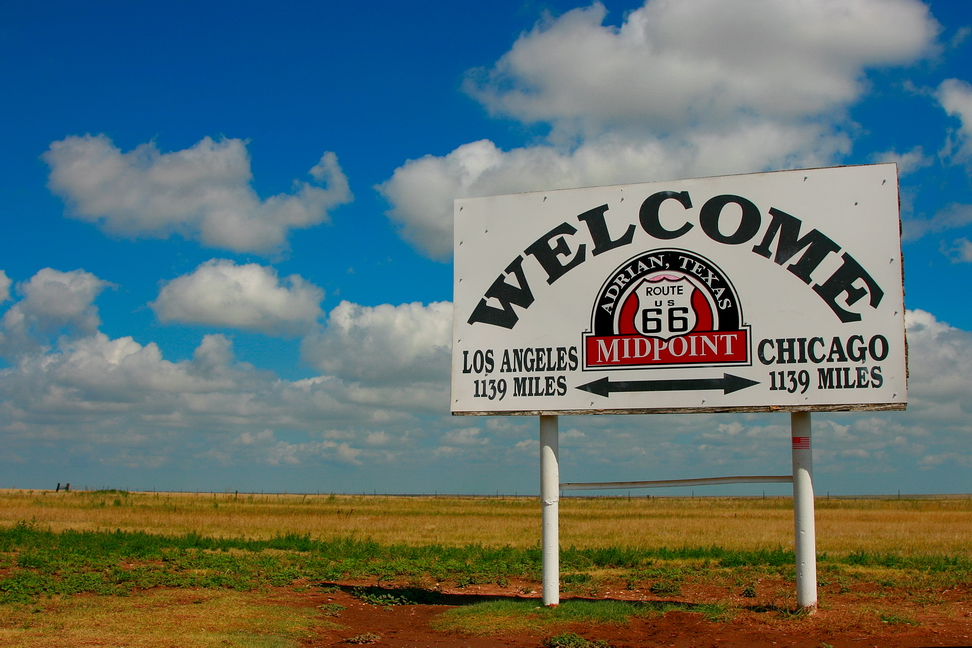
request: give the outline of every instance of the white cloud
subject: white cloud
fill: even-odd
[[[0,270],[0,303],[7,301],[10,297],[10,289],[12,285],[12,281],[3,270]]]
[[[257,463],[263,463],[273,466],[285,465],[294,466],[317,459],[334,460],[344,463],[358,464],[357,457],[361,452],[346,445],[327,440],[316,440],[295,443],[276,438],[275,431],[267,429],[257,433],[248,431],[241,434],[235,439],[233,445],[242,446],[250,451],[244,451],[248,460]]]
[[[169,416],[169,422],[178,424],[199,414],[199,405],[212,395],[223,395],[222,403],[214,399],[208,401],[209,409],[227,412],[225,405],[234,390],[240,387],[241,377],[224,366],[217,372],[197,371],[193,362],[172,363],[163,359],[160,349],[153,343],[142,345],[128,337],[111,340],[101,332],[72,341],[63,340],[56,350],[27,353],[20,357],[16,366],[0,372],[0,391],[3,419],[13,415],[19,420],[36,424],[51,419],[76,420],[77,429],[66,428],[60,432],[66,436],[89,433],[88,425],[108,429],[118,427],[118,418],[134,417],[135,421],[161,416]],[[226,338],[217,338],[214,343],[228,347]]]
[[[447,411],[448,396],[442,385],[362,388],[332,377],[290,382],[235,360],[230,340],[221,335],[206,335],[190,360],[167,361],[156,343],[140,344],[130,337],[112,339],[100,332],[74,340],[62,339],[57,348],[25,352],[9,367],[0,370],[0,429],[8,434],[19,428],[17,435],[51,435],[55,438],[82,440],[105,435],[109,438],[138,429],[150,439],[165,432],[221,434],[233,434],[243,446],[267,443],[267,431],[298,431],[305,435],[318,432],[323,421],[335,432],[327,437],[343,438],[343,450],[337,442],[325,443],[347,461],[356,458],[355,442],[365,443],[377,423],[389,434],[407,435],[415,416],[434,412],[439,416]]]
[[[91,449],[102,465],[125,466],[132,470],[164,469],[174,461],[200,456],[224,466],[262,464],[279,467],[395,465],[393,472],[417,478],[435,466],[517,465],[536,455],[535,422],[500,417],[458,428],[447,414],[451,303],[364,306],[343,302],[330,313],[327,327],[306,342],[304,352],[316,358],[325,374],[306,380],[288,381],[235,360],[231,341],[223,335],[205,335],[190,360],[167,361],[158,345],[87,330],[98,322],[93,302],[107,283],[89,273],[43,270],[18,288],[24,298],[9,308],[5,325],[15,312],[26,330],[46,326],[74,331],[47,345],[8,347],[9,366],[0,370],[0,428],[9,457],[35,457],[38,444],[56,444],[77,453]],[[972,434],[972,335],[918,310],[907,312],[911,371],[909,407],[907,413],[814,416],[820,475],[852,472],[893,475],[902,470],[969,465],[972,455],[963,449]],[[778,416],[582,417],[564,422],[563,459],[572,481],[602,480],[597,467],[611,465],[612,474],[631,479],[787,472],[787,426]]]
[[[167,237],[175,233],[210,246],[238,251],[271,252],[284,247],[290,229],[312,227],[328,220],[328,211],[352,199],[348,183],[333,153],[325,153],[318,164],[309,171],[315,182],[295,182],[294,192],[261,200],[250,185],[252,177],[245,141],[234,139],[215,141],[206,137],[189,149],[162,154],[152,141],[124,154],[105,135],[70,137],[53,143],[43,157],[50,167],[49,188],[65,200],[73,217],[96,224],[110,234],[126,237]]]
[[[256,264],[237,265],[230,260],[214,259],[201,265],[191,274],[180,276],[164,285],[152,307],[161,321],[202,324],[260,331],[272,335],[297,335],[308,332],[323,313],[319,305],[325,292],[296,275],[292,275],[281,281],[274,269]]]
[[[65,273],[46,269],[19,287],[24,297],[4,314],[4,348],[10,365],[0,370],[0,431],[9,444],[23,443],[25,449],[41,439],[57,439],[82,446],[99,445],[118,465],[156,467],[167,462],[167,443],[183,438],[184,446],[193,435],[234,435],[239,442],[213,441],[207,455],[224,465],[256,456],[245,447],[266,449],[262,459],[276,465],[315,460],[350,465],[387,459],[402,451],[401,439],[425,434],[416,427],[415,417],[447,413],[448,332],[444,350],[436,347],[450,323],[451,304],[389,306],[363,310],[344,304],[361,319],[358,331],[346,331],[354,340],[365,329],[384,334],[385,352],[393,370],[408,371],[427,382],[405,381],[402,385],[369,386],[327,375],[291,382],[236,360],[230,340],[222,335],[205,335],[190,360],[167,361],[156,343],[141,344],[129,336],[113,339],[95,329],[98,320],[93,301],[107,283],[84,271]],[[257,286],[271,292],[279,286],[266,268],[223,266],[236,279],[251,273]],[[261,319],[245,308],[241,316],[224,307],[239,322],[260,322],[277,331],[282,323],[264,312]],[[325,439],[294,442],[273,437],[275,430],[306,436],[320,434]],[[14,345],[11,333],[41,338]],[[412,342],[392,353],[389,349],[410,335]],[[293,289],[279,299],[286,306],[296,293]],[[51,329],[45,338],[39,331],[41,323]],[[202,269],[220,269],[217,263]],[[425,342],[418,328],[425,328]],[[288,306],[299,310],[300,302]]]
[[[366,438],[367,445],[376,446],[385,446],[391,442],[391,437],[384,431],[375,432],[369,433]]]
[[[956,468],[962,470],[972,466],[972,454],[960,454],[953,452],[925,456],[921,459],[920,464],[921,468],[941,470],[950,464],[954,464]]]
[[[387,215],[400,225],[403,237],[431,257],[448,258],[452,248],[452,202],[455,198],[563,188],[829,165],[850,151],[846,109],[864,93],[866,68],[908,63],[931,51],[938,28],[925,5],[914,0],[856,0],[844,3],[753,0],[745,12],[723,0],[648,1],[616,27],[604,25],[605,9],[600,3],[548,19],[521,37],[492,68],[470,71],[465,89],[496,115],[552,127],[546,142],[504,152],[487,140],[464,144],[442,158],[430,155],[406,162],[378,189],[392,205]],[[899,159],[918,165],[914,151]]]
[[[939,29],[925,4],[912,0],[856,0],[837,2],[750,0],[745,11],[722,0],[649,1],[628,15],[619,28],[603,25],[606,9],[599,3],[545,21],[521,37],[491,69],[473,71],[466,88],[495,114],[510,116],[524,122],[548,122],[585,133],[618,126],[670,131],[706,124],[747,121],[752,114],[785,121],[821,114],[854,101],[862,91],[862,72],[865,67],[907,63],[927,52]]]
[[[470,427],[456,430],[452,430],[443,435],[442,440],[444,446],[480,446],[487,445],[491,442],[488,437],[481,436],[482,429],[477,427]]]
[[[332,374],[291,382],[235,361],[231,342],[224,335],[206,335],[190,360],[169,362],[155,343],[141,344],[129,337],[112,339],[101,333],[58,341],[56,348],[27,350],[0,372],[0,428],[8,456],[37,456],[37,447],[53,444],[79,454],[89,450],[100,462],[142,469],[170,467],[177,460],[205,466],[265,465],[317,472],[322,464],[337,470],[363,466],[358,478],[382,485],[386,474],[435,487],[422,479],[445,470],[477,471],[477,466],[522,466],[511,473],[509,490],[528,489],[535,482],[536,422],[525,417],[456,420],[448,415],[447,361],[438,371],[439,379],[417,382],[420,366],[436,357],[437,334],[422,342],[417,326],[435,327],[448,318],[448,305],[364,307],[347,304],[333,319],[352,323],[335,340],[347,343],[374,340],[366,366],[388,350],[397,330],[411,352],[386,360],[400,382],[366,385]],[[814,414],[815,464],[826,490],[849,472],[890,475],[879,487],[886,493],[909,469],[968,464],[972,454],[962,450],[972,436],[972,333],[951,327],[922,310],[907,313],[910,348],[911,391],[907,413]],[[786,415],[630,416],[564,417],[562,438],[563,477],[569,481],[604,481],[608,471],[616,479],[658,479],[744,474],[786,474],[789,469],[789,441]],[[315,476],[302,483],[346,492],[352,488],[338,476]],[[495,467],[480,482],[480,492],[495,487]],[[337,365],[344,371],[358,349],[352,345]],[[389,466],[379,477],[374,465]]]
[[[0,346],[6,355],[23,351],[46,343],[49,336],[62,334],[84,335],[93,333],[100,324],[100,318],[94,300],[110,283],[82,270],[66,272],[45,268],[38,271],[29,281],[18,284],[17,290],[23,295],[23,299],[10,307],[0,320],[2,335]],[[9,297],[9,278],[7,292]]]
[[[346,445],[327,440],[310,440],[297,443],[277,438],[273,430],[267,429],[258,433],[250,431],[244,432],[228,443],[223,444],[207,453],[207,457],[214,458],[224,465],[262,465],[298,469],[303,465],[325,462],[336,463],[345,463],[341,455]]]
[[[931,218],[912,218],[903,221],[903,227],[902,236],[905,241],[911,241],[919,239],[926,235],[964,227],[972,222],[972,205],[967,204],[951,203],[940,210]]]
[[[24,294],[24,299],[18,305],[27,317],[35,320],[42,326],[58,327],[73,323],[83,330],[94,330],[100,322],[93,302],[103,289],[111,285],[92,274],[81,270],[63,272],[49,268],[44,268],[36,273],[30,280],[18,286],[19,291]]]
[[[972,431],[972,426],[969,422],[969,414],[972,409],[972,334],[939,321],[930,313],[920,310],[913,310],[906,313],[909,349],[909,407],[916,407],[923,415],[940,422],[946,421],[963,429]]]
[[[352,381],[375,385],[403,385],[412,383],[435,382],[446,392],[451,363],[452,303],[436,302],[425,306],[419,303],[394,305],[363,306],[343,301],[330,312],[325,329],[304,339],[302,353],[305,360],[321,371]]]
[[[772,168],[820,166],[849,150],[849,143],[845,136],[831,133],[819,125],[782,126],[772,123],[746,125],[732,132],[693,131],[676,140],[655,137],[629,138],[607,135],[593,139],[569,151],[549,144],[503,151],[487,140],[465,144],[444,157],[428,156],[403,164],[379,189],[393,206],[387,215],[400,225],[403,237],[432,258],[448,258],[453,250],[453,199],[460,197],[485,196],[529,191],[650,181],[726,174]]]
[[[64,347],[61,354],[48,356],[41,361],[52,362],[52,366],[43,368],[50,372],[54,384],[67,388],[73,394],[71,400],[83,401],[89,406],[93,403],[131,403],[140,394],[162,395],[167,394],[199,394],[226,389],[233,385],[233,381],[225,376],[197,375],[191,363],[173,363],[164,360],[158,346],[152,343],[143,346],[129,337],[110,339],[100,332],[92,336],[82,338]],[[219,338],[221,343],[229,345],[225,338]]]
[[[964,237],[954,241],[952,245],[943,250],[946,256],[956,263],[972,263],[972,241]]]
[[[882,414],[814,415],[814,462],[821,475],[845,475],[851,473],[888,475],[873,492],[893,492],[894,488],[912,489],[911,492],[928,492],[918,470],[936,467],[941,457],[948,457],[948,462],[958,467],[972,459],[967,447],[972,434],[972,405],[972,334],[939,321],[933,314],[920,310],[909,310],[905,316],[909,348],[909,391],[907,411]],[[961,480],[943,474],[938,483],[961,488]]]
[[[930,166],[933,162],[933,158],[925,154],[921,146],[916,146],[906,153],[899,153],[893,150],[874,154],[868,157],[874,163],[896,163],[898,168],[899,177],[903,177],[923,168]]]
[[[972,158],[972,85],[965,81],[957,79],[947,79],[940,84],[936,91],[935,96],[948,115],[958,117],[961,123],[956,135],[957,141],[949,141],[943,153],[947,157],[954,156],[958,161],[967,162]]]
[[[246,431],[241,434],[237,440],[237,442],[245,445],[253,445],[266,442],[273,441],[275,436],[273,430],[264,430],[257,433]]]

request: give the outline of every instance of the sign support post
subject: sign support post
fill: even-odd
[[[811,419],[810,412],[792,412],[791,419],[793,484],[795,538],[797,603],[799,608],[813,612],[817,604],[817,580],[815,538],[814,497],[812,478]]]
[[[539,424],[540,430],[541,466],[542,541],[542,598],[544,606],[558,606],[560,597],[559,584],[559,490],[560,486],[559,467],[559,440],[558,417],[554,415],[541,415]]]

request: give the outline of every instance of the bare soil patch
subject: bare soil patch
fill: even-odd
[[[677,611],[634,618],[627,624],[567,624],[539,632],[510,632],[500,628],[484,636],[436,629],[436,621],[450,609],[489,600],[508,598],[535,600],[538,607],[542,604],[538,593],[525,594],[531,585],[512,583],[504,587],[478,585],[460,589],[439,589],[442,602],[435,604],[395,605],[374,605],[355,596],[352,588],[373,583],[345,582],[292,594],[293,605],[343,609],[327,619],[340,627],[319,629],[302,642],[308,647],[361,645],[406,647],[537,648],[546,638],[570,631],[590,641],[599,641],[613,648],[648,647],[697,648],[745,647],[750,648],[779,648],[787,645],[802,648],[916,648],[929,646],[972,647],[972,593],[967,588],[941,592],[916,592],[883,589],[878,597],[868,592],[821,592],[821,607],[812,615],[795,613],[788,593],[769,583],[756,598],[729,597],[723,588],[696,587],[677,599],[688,607],[701,602],[720,602],[727,605],[728,617],[714,621],[692,611]],[[660,600],[636,591],[609,591],[598,600]],[[569,594],[562,597],[562,602],[574,598]]]

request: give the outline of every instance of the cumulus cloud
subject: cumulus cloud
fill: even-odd
[[[21,448],[54,441],[77,452],[93,445],[100,461],[138,468],[166,466],[175,461],[217,460],[221,466],[264,464],[280,467],[319,466],[410,465],[402,471],[421,482],[421,472],[437,473],[463,459],[463,470],[475,471],[477,466],[520,466],[530,474],[537,458],[536,424],[522,417],[454,420],[448,416],[448,304],[367,307],[346,303],[331,311],[332,338],[318,340],[333,369],[313,378],[290,382],[236,360],[231,340],[222,335],[205,335],[190,359],[173,362],[153,343],[142,344],[129,337],[113,339],[100,332],[74,338],[61,337],[53,347],[26,350],[0,372],[0,428],[9,456]],[[847,470],[868,472],[969,465],[972,454],[964,449],[972,429],[969,406],[972,401],[972,334],[941,322],[925,311],[909,311],[906,317],[910,346],[911,389],[908,412],[814,415],[815,462],[821,477]],[[588,472],[609,464],[618,478],[655,479],[734,474],[786,474],[789,469],[788,427],[784,415],[755,414],[742,416],[567,417],[562,440],[564,471],[574,481],[603,479]],[[381,361],[397,382],[374,378]],[[351,488],[334,476],[327,488]],[[357,353],[364,357],[364,370],[352,368]],[[495,483],[495,467],[482,484]]]
[[[296,443],[276,438],[275,431],[267,429],[258,433],[244,432],[235,441],[235,445],[247,447],[251,451],[246,453],[251,461],[277,466],[282,464],[295,466],[310,461],[321,459],[356,465],[362,464],[357,458],[363,453],[360,449],[354,448],[346,443],[339,443],[329,440],[314,440]]]
[[[129,336],[113,339],[99,332],[73,340],[62,338],[54,348],[29,351],[18,356],[15,364],[0,370],[0,432],[27,431],[80,440],[96,435],[116,436],[132,430],[230,433],[253,446],[266,440],[260,436],[267,430],[294,430],[315,434],[324,422],[342,433],[345,448],[331,444],[346,460],[356,458],[355,443],[367,444],[366,437],[378,422],[387,430],[407,430],[415,414],[447,412],[448,397],[441,386],[360,387],[329,376],[290,382],[236,360],[231,341],[221,334],[204,337],[190,360],[168,361],[155,343],[140,344]]]
[[[845,3],[756,0],[747,12],[720,0],[650,1],[626,17],[620,27],[604,25],[606,10],[600,3],[545,20],[523,35],[494,66],[470,71],[464,88],[494,115],[550,126],[547,142],[504,152],[487,140],[462,145],[445,156],[427,156],[406,162],[378,189],[392,206],[387,215],[400,226],[403,237],[432,258],[447,258],[452,248],[452,202],[455,198],[559,188],[670,179],[831,164],[850,151],[845,109],[862,95],[867,68],[909,63],[932,51],[939,27],[924,4],[913,0],[857,0]],[[900,160],[920,164],[913,151]]]
[[[903,177],[923,168],[930,166],[933,162],[933,158],[925,154],[921,146],[915,146],[911,150],[904,153],[899,153],[893,150],[874,154],[869,157],[872,163],[893,163],[897,164],[899,177]]]
[[[373,354],[385,351],[390,372],[413,372],[412,379],[393,384],[371,384],[326,374],[292,382],[236,358],[231,340],[220,334],[204,336],[189,360],[167,360],[158,344],[140,342],[129,336],[114,338],[91,328],[98,322],[93,300],[106,283],[85,272],[63,273],[48,270],[18,287],[23,298],[8,309],[2,340],[6,363],[0,366],[0,435],[7,464],[38,462],[74,472],[77,461],[97,466],[98,480],[122,467],[145,485],[157,484],[158,474],[144,475],[155,469],[206,470],[192,476],[192,484],[213,484],[213,475],[224,467],[239,484],[234,466],[264,464],[281,468],[304,466],[337,468],[381,463],[430,461],[414,445],[424,437],[433,449],[444,431],[452,427],[448,413],[448,350],[450,304],[412,305],[360,308],[345,304],[359,330],[346,330],[346,342],[376,341],[385,346],[369,350]],[[11,319],[34,337],[29,344],[10,344]],[[427,350],[416,327],[432,328],[427,339],[437,341]],[[389,313],[401,315],[402,329],[396,333],[394,320],[381,322]],[[328,488],[347,489],[350,485],[331,475]],[[44,334],[38,328],[41,323],[61,326]],[[342,357],[351,366],[353,348]],[[404,348],[393,349],[396,339]]]
[[[36,273],[30,280],[20,285],[19,290],[25,295],[18,307],[27,317],[34,320],[41,326],[60,327],[72,323],[84,331],[92,331],[101,323],[93,303],[102,290],[110,284],[89,273],[82,270],[63,272],[49,268],[44,268]]]
[[[325,293],[296,274],[281,280],[274,269],[253,263],[237,266],[232,260],[214,259],[199,266],[193,273],[177,277],[163,286],[158,297],[151,305],[161,321],[199,324],[259,331],[271,335],[298,335],[308,332],[323,313],[319,305]]]
[[[205,364],[212,360],[203,348],[193,360],[175,363],[164,359],[158,346],[153,343],[143,345],[128,336],[114,339],[99,332],[74,340],[62,339],[55,348],[21,354],[16,365],[0,372],[0,419],[8,425],[12,419],[26,426],[51,426],[59,438],[81,438],[93,434],[123,434],[130,430],[185,427],[195,419],[206,419],[211,425],[217,420],[238,420],[252,410],[252,396],[246,389],[258,374],[224,363],[215,371]],[[201,347],[229,349],[229,341],[220,336],[205,339]],[[233,361],[230,352],[222,354],[225,361]]]
[[[7,301],[10,297],[10,289],[12,285],[12,280],[8,277],[4,271],[0,270],[0,303]]]
[[[527,122],[544,121],[589,132],[613,126],[633,126],[665,131],[694,126],[748,120],[751,114],[785,120],[817,115],[856,100],[862,89],[862,72],[865,67],[906,63],[927,52],[939,29],[925,4],[912,0],[856,0],[842,3],[757,0],[747,3],[747,12],[720,0],[684,0],[680,2],[650,1],[628,15],[619,28],[603,25],[607,10],[599,3],[544,21],[522,36],[492,68],[472,71],[466,89],[492,112]]]
[[[198,394],[228,389],[234,382],[223,376],[204,375],[195,371],[192,362],[173,363],[163,359],[161,351],[155,343],[141,345],[129,336],[112,340],[101,332],[82,338],[62,347],[62,353],[44,356],[53,366],[43,368],[50,371],[50,385],[70,386],[73,398],[89,406],[113,408],[111,404],[138,403],[145,394],[152,396]],[[216,338],[216,344],[228,345],[226,338]],[[28,362],[37,362],[40,358],[34,357]]]
[[[66,201],[71,216],[95,224],[114,236],[165,238],[175,233],[206,245],[242,252],[271,252],[284,247],[290,229],[311,227],[327,221],[329,210],[352,200],[351,191],[334,153],[327,152],[309,172],[314,182],[295,182],[294,191],[261,200],[250,185],[252,176],[245,142],[236,138],[217,141],[207,137],[188,149],[162,154],[152,141],[124,154],[106,135],[71,136],[53,143],[43,157],[51,169],[48,186]]]
[[[943,253],[955,263],[972,263],[972,242],[967,238],[963,237],[954,241],[951,245],[944,248]]]
[[[905,241],[911,241],[919,239],[926,235],[964,227],[972,223],[972,205],[956,203],[950,203],[930,218],[912,218],[903,221],[902,236]]]
[[[319,370],[346,380],[373,385],[399,385],[428,382],[435,383],[446,391],[451,362],[452,303],[435,302],[426,306],[419,303],[402,304],[397,306],[386,304],[370,307],[343,301],[329,313],[326,327],[303,340],[302,354],[304,359]]]
[[[297,431],[304,436],[318,434],[326,440],[297,443],[272,438],[275,461],[281,465],[303,456],[353,465],[399,444],[392,440],[415,433],[415,417],[446,414],[451,304],[360,307],[346,302],[332,312],[340,343],[365,343],[362,355],[383,353],[391,372],[411,372],[413,379],[397,384],[363,384],[353,372],[350,380],[331,374],[291,382],[237,360],[230,340],[224,335],[205,335],[189,360],[168,361],[156,343],[140,343],[128,335],[113,339],[97,329],[99,321],[95,300],[108,283],[85,271],[63,272],[46,268],[16,288],[22,298],[9,308],[0,322],[2,351],[9,363],[0,369],[0,430],[7,442],[36,443],[38,438],[71,439],[79,443],[111,443],[124,439],[116,457],[123,465],[156,465],[166,460],[157,435],[175,438],[185,433],[234,434],[242,446],[263,444],[266,431]],[[293,277],[281,282],[271,269],[214,260],[165,287],[155,307],[165,313],[189,313],[200,321],[272,331],[307,329],[319,315],[320,290]],[[350,348],[338,363],[338,368],[353,365],[355,348]],[[223,313],[221,320],[197,302],[213,302]],[[233,454],[225,448],[215,454],[222,462]],[[141,457],[136,449],[152,447],[154,451]],[[363,372],[379,371],[371,361]],[[235,300],[219,294],[237,292]]]
[[[962,162],[972,161],[972,85],[965,81],[957,79],[947,79],[940,84],[936,91],[935,96],[948,115],[958,117],[960,121],[960,128],[954,132],[954,140],[950,138],[943,152],[945,157],[953,157]]]
[[[0,320],[3,352],[7,355],[45,343],[50,336],[59,334],[82,335],[93,333],[100,324],[100,318],[94,302],[98,295],[111,284],[83,270],[64,272],[44,267],[29,280],[21,283],[16,288],[24,298],[10,307]],[[8,297],[10,280],[5,277]]]
[[[968,422],[969,410],[972,410],[972,334],[939,321],[930,313],[920,310],[913,310],[906,313],[909,348],[909,400],[926,414],[935,418],[959,416],[951,422],[968,430],[972,430]]]
[[[448,431],[442,438],[443,445],[448,446],[477,446],[488,445],[490,442],[489,438],[482,436],[482,429],[477,427],[472,427]]]
[[[399,167],[388,181],[379,186],[379,190],[393,206],[387,215],[400,225],[403,238],[433,258],[448,258],[453,250],[453,199],[531,191],[716,175],[771,168],[820,166],[849,150],[849,142],[844,135],[830,133],[825,127],[811,124],[787,127],[771,123],[749,125],[730,132],[689,131],[680,141],[648,137],[640,139],[606,135],[588,141],[570,150],[551,145],[540,145],[503,151],[487,140],[465,144],[443,157],[429,155]]]
[[[972,334],[941,321],[925,310],[906,310],[905,319],[909,349],[908,411],[898,413],[845,415],[814,415],[815,463],[825,473],[835,474],[848,470],[861,473],[879,473],[896,474],[896,479],[910,481],[907,487],[913,488],[922,481],[917,476],[917,470],[940,468],[942,462],[958,467],[972,463],[968,442],[972,435],[972,417]],[[945,483],[953,480],[943,477]]]

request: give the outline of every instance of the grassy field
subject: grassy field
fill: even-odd
[[[153,632],[178,627],[183,633],[173,645],[291,646],[320,622],[312,610],[297,610],[267,599],[268,592],[350,580],[405,589],[359,591],[381,605],[406,603],[443,587],[521,583],[536,588],[540,571],[540,506],[535,498],[387,497],[320,495],[129,493],[118,491],[69,492],[0,490],[0,644],[15,646],[84,645],[84,636],[140,634],[145,642],[116,645],[152,645]],[[715,588],[737,597],[763,597],[766,609],[792,608],[794,562],[792,504],[788,498],[570,498],[561,500],[561,571],[563,592],[595,597],[608,589],[643,592],[654,597],[689,596]],[[822,590],[840,592],[879,587],[920,593],[932,605],[939,593],[972,586],[972,498],[957,497],[907,500],[817,500],[818,572]],[[708,615],[732,614],[724,603],[715,602]]]
[[[50,530],[119,530],[171,535],[193,533],[208,537],[262,539],[288,534],[305,535],[317,540],[352,537],[384,544],[465,546],[471,544],[499,547],[530,548],[539,543],[541,511],[536,498],[492,498],[351,496],[337,495],[132,493],[114,491],[66,492],[0,490],[0,527],[28,520]],[[561,546],[583,548],[627,547],[638,548],[718,546],[730,550],[760,550],[793,546],[792,501],[788,498],[641,498],[563,498],[560,505]],[[972,554],[972,497],[876,500],[818,499],[816,503],[817,552],[844,555],[852,552],[920,554]]]

